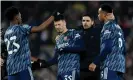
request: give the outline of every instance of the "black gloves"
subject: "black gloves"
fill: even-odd
[[[33,62],[32,65],[32,70],[35,70],[48,67],[48,63],[44,60],[38,59],[38,60]]]
[[[60,12],[56,11],[54,11],[52,15],[55,17],[61,14]]]

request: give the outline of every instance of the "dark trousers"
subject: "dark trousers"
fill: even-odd
[[[80,80],[100,80],[100,71],[96,72],[84,71],[80,71]]]

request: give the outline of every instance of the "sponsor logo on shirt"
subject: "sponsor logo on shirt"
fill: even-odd
[[[110,34],[111,32],[112,31],[106,30],[105,30],[104,34]]]

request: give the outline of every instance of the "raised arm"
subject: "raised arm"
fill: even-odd
[[[39,32],[44,30],[44,28],[45,30],[47,26],[51,24],[54,19],[54,16],[49,17],[48,19],[38,26],[33,26],[31,29],[32,34],[34,32]]]
[[[32,64],[32,70],[35,70],[43,68],[47,68],[53,65],[58,63],[58,54],[56,50],[54,56],[54,57],[47,61],[42,59],[37,59],[39,58],[32,57],[32,59],[34,62]]]

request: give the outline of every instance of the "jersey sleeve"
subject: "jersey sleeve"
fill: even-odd
[[[74,31],[73,34],[73,38],[72,38],[70,43],[68,43],[72,45],[69,45],[61,49],[62,52],[66,52],[79,53],[83,52],[85,49],[85,47],[83,39],[81,33],[78,31]]]
[[[115,37],[113,29],[110,29],[114,27],[111,25],[109,25],[109,28],[105,29],[102,34],[101,39],[100,53],[95,59],[93,62],[94,64],[99,65],[100,63],[100,62],[104,61],[108,54],[111,53],[112,49],[113,39],[114,35]]]
[[[22,32],[25,34],[30,34],[31,30],[32,27],[26,24],[25,24],[21,26]]]
[[[104,61],[108,54],[111,53],[112,49],[112,41],[114,40],[109,39],[111,40],[108,39],[103,42],[105,43],[102,43],[100,53],[95,59],[93,62],[94,64],[99,65],[100,65],[100,62]]]
[[[48,67],[54,65],[54,64],[58,64],[58,52],[56,48],[56,46],[54,52],[54,57],[51,59],[47,61],[48,65]]]

